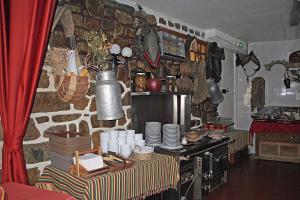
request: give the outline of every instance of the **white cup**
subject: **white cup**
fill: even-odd
[[[118,138],[119,132],[116,130],[114,130],[110,132],[110,140],[117,140]]]
[[[143,134],[142,133],[139,133],[135,134],[135,140],[143,140]]]
[[[129,136],[133,135],[134,137],[135,133],[135,130],[128,130],[126,131],[127,135],[128,136]]]
[[[101,149],[102,153],[108,153],[108,144],[104,145],[101,144]]]
[[[145,145],[145,140],[135,140],[135,145],[142,147],[146,146]]]
[[[127,131],[122,130],[120,131],[119,132],[119,138],[121,136],[122,138],[122,136],[126,137]]]
[[[115,152],[117,155],[119,152],[119,141],[117,140],[110,140],[108,144],[108,150],[112,152]]]
[[[120,146],[120,155],[126,158],[129,157],[132,151],[131,146],[127,144],[124,144]]]

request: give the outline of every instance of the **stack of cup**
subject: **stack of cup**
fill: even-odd
[[[126,132],[127,134],[126,139],[126,143],[131,146],[132,151],[134,149],[135,141],[135,130],[127,130]]]
[[[141,133],[136,133],[135,136],[135,146],[137,146],[144,147],[145,145],[145,140],[143,138],[143,134]]]
[[[126,136],[126,131],[119,131],[119,148],[120,150],[120,146],[126,144],[126,140],[127,134]]]
[[[161,123],[159,122],[146,122],[145,133],[145,139],[147,144],[151,146],[156,146],[160,144],[161,144]]]
[[[164,124],[163,127],[163,145],[170,147],[177,147],[180,143],[180,136],[179,125],[175,124]]]
[[[110,139],[110,132],[104,132],[100,134],[100,142],[101,148],[103,153],[107,153],[108,151],[108,143]]]
[[[118,140],[110,140],[108,144],[108,150],[112,152],[115,152],[117,155],[119,152],[119,144]]]
[[[108,150],[112,152],[114,152],[118,154],[119,150],[119,142],[118,138],[119,136],[119,132],[117,130],[114,130],[110,131],[110,141],[108,143]]]

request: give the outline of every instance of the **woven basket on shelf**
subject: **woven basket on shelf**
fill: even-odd
[[[90,77],[88,76],[78,76],[74,74],[70,74],[72,75],[56,75],[55,78],[55,87],[61,100],[62,100],[66,102],[72,102],[77,101],[83,98],[87,93],[90,86]]]

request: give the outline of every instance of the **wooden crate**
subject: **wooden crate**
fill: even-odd
[[[300,144],[296,143],[280,142],[264,141],[260,141],[259,143],[259,147],[258,158],[261,159],[271,160],[280,161],[284,161],[291,162],[300,163]]]

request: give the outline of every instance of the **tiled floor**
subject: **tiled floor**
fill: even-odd
[[[300,200],[300,164],[295,164],[291,163],[270,161],[256,160],[250,157],[249,159],[243,162],[232,167],[230,171],[228,183],[213,191],[207,199],[210,200]]]

